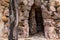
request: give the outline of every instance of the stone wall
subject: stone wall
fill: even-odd
[[[54,1],[53,2],[51,1],[51,2],[46,1],[42,3],[41,8],[42,8],[42,15],[43,15],[43,19],[44,19],[44,32],[45,32],[45,36],[46,38],[53,38],[54,39],[54,38],[59,38],[59,29],[58,28],[59,28],[59,24],[60,22],[57,21],[60,21],[60,11],[59,10],[60,10],[60,5],[58,5],[59,3],[58,1]],[[58,23],[58,25],[57,24]],[[58,26],[58,27],[57,27]]]
[[[18,5],[19,6],[18,9],[19,9],[19,24],[18,24],[19,34],[21,34],[19,37],[28,37],[29,36],[29,24],[28,24],[28,19],[29,19],[29,12],[30,12],[32,4],[33,6],[34,0],[20,0],[20,1],[18,1]],[[9,0],[0,0],[0,11],[1,11],[1,15],[2,15],[2,22],[3,22],[3,25],[2,26],[4,27],[2,29],[6,30],[4,31],[4,35],[3,36],[6,37],[6,35],[5,34],[7,34],[8,35],[9,32],[9,3],[10,1]],[[5,36],[4,35],[5,35]],[[21,35],[22,35],[22,36]]]
[[[59,38],[60,36],[60,27],[59,29],[60,25],[60,5],[57,5],[60,3],[55,1],[56,2],[49,2],[48,4],[48,1],[44,1],[44,3],[42,0],[42,4],[40,0],[39,1],[35,0],[19,0],[18,3],[19,8],[18,6],[19,12],[19,24],[18,25],[19,37],[29,37],[29,30],[29,29],[31,25],[31,30],[30,30],[32,33],[36,33],[36,26],[37,28],[36,24],[35,15],[35,11],[39,9],[37,8],[41,8],[43,18],[44,22],[44,23],[43,26],[44,24],[44,29],[45,37],[48,38]],[[0,0],[0,27],[1,25],[0,34],[4,35],[2,36],[4,37],[8,36],[9,30],[9,0]],[[30,23],[31,24],[28,23],[29,21]],[[29,20],[30,17],[30,22]],[[29,25],[30,25],[30,26],[29,27]],[[4,34],[2,34],[2,33],[3,33]],[[0,35],[0,36],[1,36],[2,35]]]
[[[8,20],[9,19],[5,16],[9,16],[9,8],[8,10],[9,4],[9,0],[0,0],[0,35],[1,33],[0,38],[3,37],[7,37],[8,28],[8,24],[6,23]]]

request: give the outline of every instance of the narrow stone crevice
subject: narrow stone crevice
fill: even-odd
[[[29,34],[37,34],[41,32],[44,34],[44,25],[43,25],[43,17],[42,17],[42,11],[41,8],[36,8],[34,5],[32,6],[30,13],[29,13]],[[32,33],[31,29],[34,30]],[[32,25],[33,23],[34,25]],[[32,28],[32,27],[34,27]],[[35,20],[35,21],[34,20]],[[34,22],[33,21],[34,21]]]
[[[35,17],[37,25],[37,32],[44,32],[44,28],[43,21],[42,12],[41,8],[37,8],[36,10],[35,8]]]

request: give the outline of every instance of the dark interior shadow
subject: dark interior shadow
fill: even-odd
[[[41,32],[44,33],[44,29],[43,20],[41,7],[39,8],[35,8],[35,18],[37,26],[36,24],[36,32],[37,30],[36,34],[37,33]],[[30,9],[29,17],[28,21],[29,19],[29,34],[31,34],[31,27],[32,25],[30,23],[30,19],[31,15],[30,15],[32,11]],[[30,8],[32,9],[34,5]]]
[[[38,31],[36,32],[43,32],[44,34],[44,28],[43,21],[42,12],[41,8],[36,8],[35,11],[35,15],[37,26],[36,30]]]

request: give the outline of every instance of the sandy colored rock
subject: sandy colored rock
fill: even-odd
[[[3,16],[2,19],[5,23],[6,22],[8,21],[8,18],[5,16]]]
[[[8,3],[3,0],[4,1],[0,1],[2,2],[1,5],[7,7],[9,6],[9,3]]]
[[[60,7],[59,8],[58,6],[57,11],[60,15]]]
[[[47,39],[49,35],[49,38],[54,38],[52,39],[57,38],[58,38],[58,37],[55,30],[55,26],[54,26],[55,24],[54,20],[50,19],[46,19],[44,20],[45,30],[45,35]]]
[[[4,1],[9,3],[9,0],[4,0]]]
[[[57,10],[53,7],[55,6],[50,6],[50,10],[52,11],[56,11]]]

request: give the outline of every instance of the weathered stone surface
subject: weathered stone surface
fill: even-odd
[[[53,7],[55,6],[50,6],[50,11],[55,11],[57,10]]]
[[[55,23],[53,19],[44,19],[44,23],[45,29],[45,36],[47,39],[49,35],[49,38],[58,38],[58,37],[55,30],[55,25],[54,27]]]
[[[35,6],[32,6],[32,8],[30,12],[29,17],[29,24],[30,34],[33,34],[37,32],[36,28],[37,26],[35,18],[36,13],[34,12],[36,12],[35,8],[33,8]]]
[[[57,10],[58,13],[60,13],[60,7],[58,7]]]
[[[29,35],[29,26],[28,21],[29,17],[29,13],[31,9],[32,4],[33,6],[34,0],[22,0],[21,3],[23,4],[19,5],[19,10],[20,10],[19,14],[20,12],[19,18],[19,22],[23,24],[21,25],[20,25],[23,31],[23,35],[22,33],[23,37],[28,37]],[[24,22],[21,22],[22,21]]]
[[[0,0],[0,29],[1,27],[0,31],[0,35],[1,33],[0,38],[3,37],[7,37],[8,35],[7,36],[8,32],[6,32],[9,31],[5,29],[7,29],[7,26],[5,26],[5,22],[9,21],[8,20],[8,19],[5,14],[7,13],[8,15],[9,11],[8,13],[9,9],[8,11],[9,4],[9,0]],[[6,31],[5,31],[5,30],[6,30]]]
[[[4,32],[4,22],[2,20],[2,12],[0,10],[0,35],[1,33],[0,37],[2,37]]]
[[[60,34],[57,34],[60,33],[60,28],[59,28],[60,27],[60,21],[58,23],[56,19],[59,19],[60,18],[60,7],[57,7],[57,8],[55,6],[60,6],[59,2],[57,1],[58,2],[52,0],[53,2],[51,2],[50,4],[48,3],[48,1],[45,2],[42,2],[42,4],[41,4],[41,1],[39,0],[39,1],[36,0],[34,1],[34,0],[19,0],[19,3],[18,3],[19,4],[19,25],[18,26],[19,27],[19,34],[22,34],[23,36],[22,37],[28,37],[29,36],[29,23],[28,24],[29,14],[31,9],[32,9],[32,6],[34,6],[37,10],[41,5],[42,15],[44,20],[44,28],[45,28],[45,31],[44,32],[45,32],[45,35],[48,38],[49,35],[49,38],[57,38],[60,37]],[[7,31],[4,31],[5,34],[4,35],[8,33],[7,29],[8,30],[8,26],[9,26],[9,24],[7,24],[8,21],[7,20],[10,20],[6,16],[9,16],[9,10],[8,7],[9,7],[9,0],[0,0],[0,10],[1,12],[0,12],[1,15],[0,15],[0,19],[1,19],[0,21],[0,26],[1,26],[0,33],[3,33],[3,29]],[[31,15],[31,21],[32,23],[31,23],[31,26],[32,28],[31,28],[33,30],[32,33],[35,33],[36,32],[36,20],[35,20],[35,12],[34,11],[35,11],[35,9],[33,11]],[[3,22],[4,20],[7,21],[6,23],[5,22]],[[58,31],[58,33],[56,33],[56,30]],[[4,26],[5,26],[5,29],[4,29]],[[1,19],[1,17],[3,18]],[[56,21],[54,21],[55,19]],[[59,36],[56,36],[59,35]],[[33,5],[33,4],[35,4]],[[56,12],[56,11],[58,11]],[[57,29],[55,30],[55,29]],[[19,36],[21,36],[19,35]],[[48,4],[49,4],[49,5]],[[49,10],[48,9],[49,9]],[[39,16],[40,17],[40,16]],[[2,21],[1,21],[2,20]],[[5,23],[5,24],[4,23]],[[34,32],[35,31],[35,32]],[[0,35],[1,36],[1,35]]]
[[[48,8],[44,6],[44,4],[41,5],[42,11],[42,15],[44,19],[50,19],[51,17],[50,13],[51,15],[52,13],[53,12],[49,12],[47,9]],[[48,17],[47,18],[47,16],[48,16]]]

